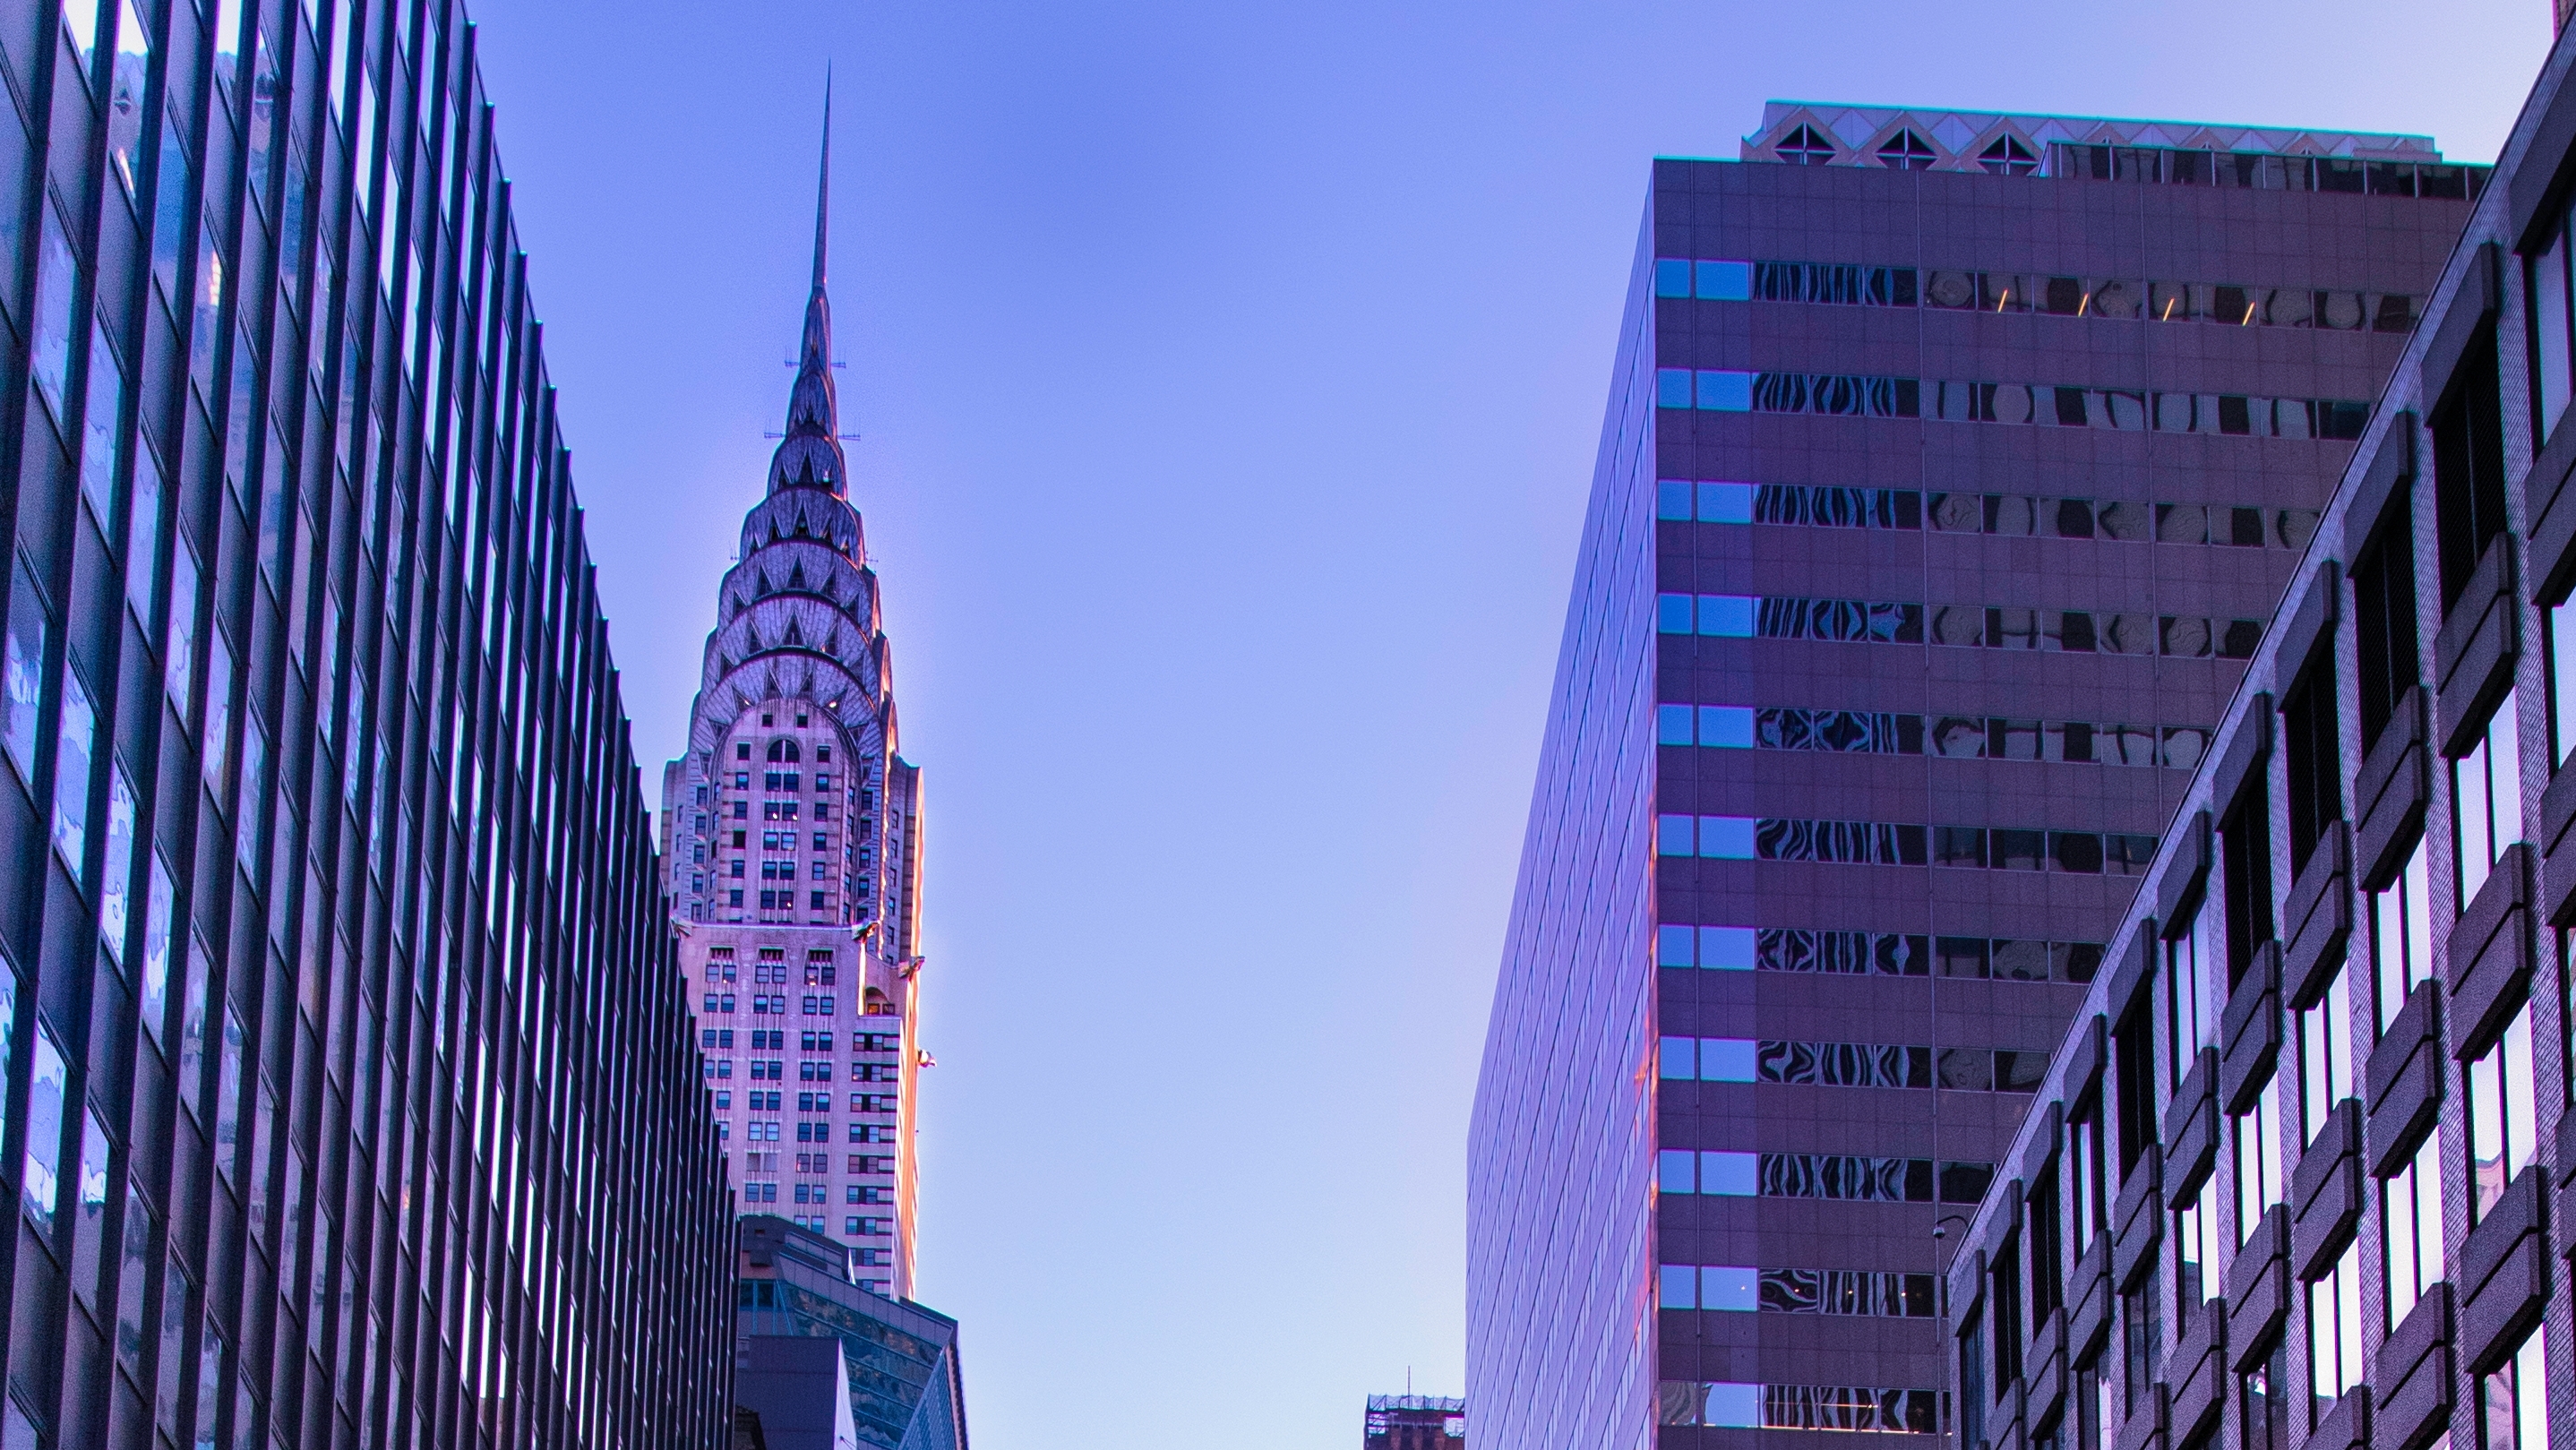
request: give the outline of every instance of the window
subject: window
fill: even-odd
[[[1880,164],[1891,169],[1923,170],[1933,166],[1938,154],[1928,142],[1911,130],[1900,129],[1877,148],[1876,154]]]
[[[2472,344],[2442,401],[2430,414],[2438,534],[2441,604],[2446,615],[2465,591],[2489,542],[2505,529],[2505,484],[2496,338],[2490,326]]]
[[[63,673],[63,701],[56,745],[53,840],[74,883],[83,881],[95,712],[90,699],[77,674],[67,667]],[[246,793],[251,787],[246,767],[244,786]],[[245,811],[245,825],[251,814]]]
[[[2161,1367],[2161,1257],[2140,1287],[2122,1294],[2119,1316],[2124,1400],[2130,1414],[2137,1414],[2152,1396]]]
[[[2252,1110],[2233,1118],[2240,1247],[2253,1236],[2267,1210],[2283,1201],[2283,1154],[2279,1129],[2280,1075],[2276,1072],[2259,1094]]]
[[[2477,1386],[2480,1437],[2477,1450],[2547,1450],[2547,1448],[2546,1324],[2536,1327],[2511,1358],[2497,1370],[2480,1378]]]
[[[2323,835],[2343,814],[2338,736],[2334,651],[2330,639],[2315,652],[2297,689],[2291,692],[2280,709],[2286,770],[2291,869],[2294,879],[2306,866]]]
[[[2362,1382],[2364,1365],[2361,1309],[2360,1246],[2357,1234],[2325,1276],[2306,1286],[2313,1399],[2317,1407],[2311,1417],[2311,1423],[2346,1392]]]
[[[2567,228],[2563,221],[2545,253],[2528,260],[2529,280],[2526,292],[2533,372],[2534,416],[2538,421],[2533,440],[2535,451],[2560,420],[2571,394],[2570,333],[2576,317],[2571,317]]]
[[[2154,1048],[2152,1014],[2143,1007],[2131,1013],[2114,1032],[2112,1042],[2116,1076],[2114,1107],[2117,1114],[2119,1163],[2123,1183],[2157,1137],[2158,1128],[2153,1079]]]
[[[1801,124],[1775,146],[1776,153],[1784,163],[1799,165],[1821,165],[1831,162],[1837,153],[1832,143],[1816,127]]]
[[[2368,753],[2388,726],[2404,697],[2420,683],[2420,660],[2415,618],[2416,608],[2411,507],[2406,491],[2392,496],[2373,543],[2354,564],[2352,574],[2355,601],[2362,749]]]
[[[2069,1224],[2075,1239],[2074,1250],[2079,1259],[2087,1243],[2108,1227],[2107,1181],[2101,1093],[2098,1089],[2079,1104],[2068,1126],[2068,1179],[2070,1191]]]
[[[2006,1385],[2021,1376],[2023,1334],[2020,1243],[2018,1233],[2007,1233],[1989,1269],[1989,1299],[1995,1322],[1994,1367],[1996,1382]]]
[[[1961,1428],[1963,1443],[1973,1445],[1983,1442],[1987,1394],[1985,1388],[1985,1337],[1982,1307],[1972,1311],[1966,1326],[1959,1336],[1959,1381],[1962,1401]]]
[[[2206,1300],[2217,1297],[2222,1287],[2216,1276],[2218,1240],[2217,1218],[2212,1200],[2215,1180],[2203,1186],[2192,1202],[2173,1212],[2177,1272],[2176,1283],[2178,1311],[2187,1317]]]
[[[2542,610],[2544,662],[2550,742],[2549,759],[2552,773],[2566,762],[2571,753],[2576,753],[2576,593]]]
[[[2242,790],[2233,812],[2218,828],[2219,867],[2224,899],[2227,983],[2230,990],[2241,980],[2261,945],[2275,936],[2268,776],[2258,769]]]
[[[2244,1450],[2289,1450],[2290,1434],[2286,1340],[2275,1343],[2268,1356],[2239,1377],[2241,1443]]]
[[[0,644],[0,691],[5,691],[5,720],[0,720],[0,743],[31,793],[35,787],[38,738],[41,718],[43,661],[47,643],[48,624],[32,578],[23,568],[14,570],[5,644]]]
[[[2368,895],[2369,922],[2376,968],[2377,1030],[2384,1033],[2414,987],[2432,976],[2431,925],[2429,899],[2429,854],[2420,836],[2391,888]]]
[[[2302,1076],[2302,1141],[2314,1143],[2336,1105],[2354,1095],[2354,1065],[2351,1035],[2350,963],[2337,968],[2323,996],[2313,1006],[2296,1014],[2300,1071]]]
[[[2061,1218],[2062,1206],[2059,1189],[2060,1164],[2053,1162],[2039,1176],[2027,1195],[2026,1208],[2030,1245],[2029,1313],[2034,1324],[2043,1320],[2062,1304],[2064,1276]]]
[[[2451,763],[2455,853],[2459,907],[2464,913],[2509,845],[2523,836],[2518,744],[2518,690],[2508,691],[2470,750]]]
[[[2464,1071],[2470,1152],[2471,1220],[2475,1224],[2498,1201],[2516,1173],[2535,1159],[2537,1145],[2536,1098],[2531,1038],[2531,1006],[2526,1000],[2488,1050],[2467,1063]]]
[[[2385,1255],[2386,1329],[2393,1332],[2424,1294],[2445,1275],[2439,1152],[2440,1135],[2430,1136],[2411,1161],[2382,1185],[2383,1242]]]
[[[2038,158],[2019,138],[2008,135],[1998,139],[1979,153],[1979,164],[1987,173],[2023,176],[2032,174],[2038,169]]]
[[[2207,952],[2203,941],[2212,916],[2205,901],[2183,933],[2166,941],[2167,1030],[2169,1085],[2178,1087],[2196,1062],[2199,1048],[2214,1040],[2218,1015],[2211,1001],[2210,984],[2205,978]]]

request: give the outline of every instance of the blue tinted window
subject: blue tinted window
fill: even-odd
[[[1688,856],[1696,854],[1696,822],[1694,817],[1687,815],[1663,815],[1658,817],[1658,853],[1667,856]]]
[[[1728,482],[1702,482],[1697,485],[1697,518],[1705,522],[1749,524],[1754,521],[1756,490],[1753,484]]]
[[[1748,1039],[1712,1039],[1700,1039],[1698,1056],[1699,1078],[1705,1081],[1752,1082],[1757,1080],[1756,1042]]]
[[[1659,480],[1657,486],[1657,518],[1665,520],[1690,520],[1693,515],[1693,484],[1684,480]]]
[[[1696,1154],[1686,1150],[1662,1150],[1658,1156],[1658,1184],[1661,1191],[1667,1193],[1691,1193],[1696,1191],[1694,1168]]]
[[[1667,408],[1688,408],[1693,406],[1693,375],[1687,369],[1658,369],[1656,374],[1657,388],[1657,406]]]
[[[1667,1036],[1660,1039],[1659,1049],[1660,1075],[1667,1079],[1689,1080],[1698,1076],[1695,1038]]]
[[[1657,706],[1657,739],[1659,744],[1682,746],[1693,744],[1693,707],[1686,705],[1663,704]]]
[[[1748,638],[1755,634],[1756,596],[1703,595],[1697,597],[1697,633],[1710,636]]]
[[[1751,411],[1754,373],[1739,371],[1698,371],[1696,375],[1695,406],[1703,410],[1730,411]]]
[[[1699,855],[1712,858],[1750,860],[1756,857],[1755,838],[1756,818],[1727,816],[1700,816],[1698,820]]]
[[[1686,259],[1670,259],[1658,258],[1655,263],[1655,277],[1656,295],[1660,297],[1685,298],[1691,296],[1692,264]]]
[[[1700,1269],[1699,1304],[1705,1309],[1750,1312],[1759,1309],[1758,1271],[1751,1267],[1707,1266]]]
[[[1694,597],[1687,594],[1661,594],[1657,601],[1657,629],[1663,633],[1688,634],[1694,632]]]
[[[1757,934],[1755,928],[1731,926],[1703,926],[1698,929],[1697,954],[1699,965],[1707,969],[1752,970],[1756,966]]]
[[[1760,1428],[1762,1424],[1762,1386],[1758,1384],[1708,1383],[1703,1386],[1706,1396],[1701,1423],[1712,1427]]]
[[[1673,967],[1689,967],[1697,964],[1696,939],[1700,930],[1687,925],[1663,925],[1658,928],[1657,960],[1659,965]]]
[[[1658,1299],[1660,1307],[1674,1309],[1689,1309],[1697,1307],[1697,1291],[1700,1272],[1698,1266],[1682,1265],[1661,1265],[1660,1269]]]
[[[1697,709],[1697,742],[1702,745],[1730,748],[1752,748],[1755,744],[1755,712],[1751,707],[1728,706],[1702,706]]]
[[[1699,1155],[1700,1193],[1738,1196],[1753,1196],[1757,1193],[1758,1155],[1750,1152],[1704,1152]]]
[[[1702,299],[1723,300],[1749,300],[1752,268],[1746,261],[1703,260],[1695,264],[1696,295]]]

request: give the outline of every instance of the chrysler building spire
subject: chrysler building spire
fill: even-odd
[[[831,335],[827,277],[830,144],[830,87],[827,79],[816,216],[811,292],[807,304],[796,379],[793,386],[784,436],[773,458],[768,486],[771,493],[787,487],[820,487],[846,498],[846,462],[838,438],[836,391],[832,378]]]

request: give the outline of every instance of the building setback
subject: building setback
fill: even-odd
[[[1508,1448],[1692,1443],[1711,1412],[1661,1402],[1658,1384],[1730,1384],[1732,1425],[1931,1433],[1940,1427],[1935,1225],[1972,1212],[2143,871],[2483,180],[2418,138],[1773,103],[1737,163],[1661,160],[1653,172],[1470,1138],[1469,1390],[1481,1442]]]
[[[2565,767],[2576,738],[2576,428],[2570,421],[2570,182],[2576,182],[2576,42],[2562,34],[2228,711],[2111,949],[1947,1272],[1960,1443],[2131,1447],[2282,1446],[2535,1450],[2571,1435],[2570,1221],[2570,925],[2576,925],[2576,774]],[[1677,1385],[1673,1403],[1714,1402],[1707,1385]]]
[[[840,1240],[771,1215],[745,1215],[742,1224],[733,1347],[738,1407],[756,1414],[770,1446],[788,1450],[782,1432],[824,1432],[815,1443],[837,1450],[827,1436],[845,1426],[853,1444],[896,1450],[965,1450],[968,1443],[958,1322],[925,1307],[862,1286],[861,1269]]]
[[[654,871],[652,841],[467,20],[454,0],[44,1],[0,27],[0,407],[0,597],[0,1053],[7,1070],[0,1171],[18,1226],[0,1263],[7,1445],[716,1444],[728,1426],[730,1205]]]
[[[843,1242],[872,1291],[909,1298],[914,1254],[912,1108],[918,1076],[920,772],[899,756],[890,652],[838,429],[826,271],[829,146],[828,99],[812,278],[786,426],[762,497],[743,521],[738,559],[725,576],[692,712],[688,753],[665,766],[663,792],[666,880],[720,1137],[732,1148],[742,1211],[778,1215]]]

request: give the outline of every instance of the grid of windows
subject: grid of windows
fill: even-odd
[[[2208,545],[2235,548],[2304,549],[2314,533],[2320,513],[2316,509],[2194,503],[2157,503],[2050,496],[1662,479],[1657,482],[1658,518],[1665,521],[1859,528],[2126,542]]]
[[[10,1444],[107,1444],[110,1406],[125,1405],[167,1444],[257,1445],[370,1433],[412,1443],[716,1439],[728,1394],[721,1284],[731,1269],[724,1177],[660,908],[611,661],[463,10],[449,0],[71,0],[0,36],[0,154],[33,266],[0,268],[0,311],[29,349],[7,369],[9,489],[5,754],[0,797],[0,1038],[24,1102],[5,1161],[24,1226],[11,1269]]]

